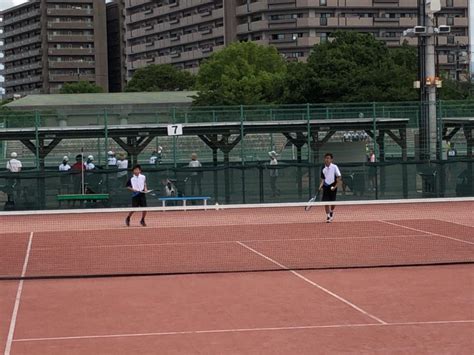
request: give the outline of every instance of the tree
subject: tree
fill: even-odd
[[[275,103],[280,101],[284,85],[284,78],[286,71],[286,63],[273,46],[264,46],[251,42],[235,42],[222,50],[215,53],[202,64],[198,73],[196,87],[199,93],[194,104],[201,105],[246,105]]]
[[[132,92],[142,92],[165,91],[179,91],[192,89],[195,79],[193,75],[186,71],[180,70],[169,64],[159,65],[152,64],[140,69],[136,70],[132,78],[126,87],[125,91]]]
[[[332,40],[315,46],[308,59],[308,65],[314,80],[306,95],[307,102],[336,102],[340,101],[351,102],[415,100],[417,96],[416,91],[412,89],[416,74],[416,52],[407,46],[392,51],[382,42],[375,39],[372,35],[353,32],[336,31],[332,36]]]
[[[91,83],[87,81],[78,81],[80,82],[70,83],[66,83],[60,90],[60,94],[64,94],[85,93],[101,93],[103,92],[103,88],[95,84]]]
[[[287,66],[287,71],[284,78],[284,92],[282,98],[282,103],[295,104],[307,103],[312,89],[317,85],[316,78],[312,71],[306,63],[298,62],[290,62]]]
[[[449,79],[448,74],[443,74],[441,80],[442,78],[442,88],[438,89],[439,94],[439,98],[443,100],[470,100],[474,99],[474,84],[468,81],[457,81]]]

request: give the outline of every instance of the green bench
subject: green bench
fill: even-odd
[[[59,201],[60,206],[62,201],[70,201],[74,202],[78,201],[83,202],[81,201],[91,202],[104,201],[104,202],[109,200],[109,194],[58,194],[57,197],[57,201]]]

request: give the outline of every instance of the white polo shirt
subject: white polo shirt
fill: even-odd
[[[144,175],[140,174],[138,176],[134,175],[130,178],[129,183],[129,187],[132,187],[134,190],[139,191],[143,191],[145,190],[146,178]]]
[[[117,164],[117,159],[115,157],[111,156],[109,156],[108,159],[108,165],[111,166],[116,166]]]
[[[117,162],[117,166],[118,170],[122,170],[117,173],[117,177],[122,177],[127,175],[128,161],[127,159],[122,159],[124,160],[118,160]]]
[[[191,160],[188,165],[189,167],[194,168],[198,168],[202,167],[201,163],[197,160]],[[191,175],[196,176],[198,175],[198,172],[195,172],[191,173]]]
[[[69,171],[71,168],[72,167],[68,164],[60,164],[59,167],[59,171]]]
[[[95,168],[95,164],[94,164],[91,162],[85,164],[86,168],[86,170],[94,170]]]
[[[18,160],[13,158],[14,159],[11,159],[7,162],[6,167],[10,172],[15,172],[15,173],[20,171],[22,167],[22,163]]]
[[[337,165],[331,163],[329,166],[324,165],[324,166],[321,171],[321,177],[324,181],[324,185],[329,186],[335,186],[336,181],[337,177],[341,177],[341,174],[339,169]]]

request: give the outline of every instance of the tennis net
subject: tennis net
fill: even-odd
[[[114,209],[68,210],[4,213],[0,214],[0,279],[115,276],[264,271],[397,266],[465,263],[474,263],[474,198],[452,199],[363,201],[337,202],[332,223],[326,223],[325,205],[317,201],[309,211],[305,211],[306,203],[251,205],[221,205],[154,208],[147,208],[146,227],[139,226],[142,209]],[[125,226],[125,218],[132,211],[131,227]]]

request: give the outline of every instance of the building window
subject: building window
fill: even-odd
[[[454,36],[448,36],[447,39],[447,43],[449,44],[453,44],[455,43]]]
[[[319,5],[322,6],[327,6],[327,0],[319,0]]]
[[[325,32],[321,33],[320,32],[319,38],[320,36],[320,43],[326,43],[327,41],[327,33],[323,33]]]
[[[454,18],[452,17],[447,17],[446,22],[446,24],[451,26],[454,25]]]
[[[454,63],[455,59],[454,55],[453,54],[449,54],[447,57],[447,62],[450,63]]]
[[[272,37],[273,40],[283,40],[285,38],[284,34],[273,34]]]
[[[446,0],[446,7],[453,7],[453,0]]]

